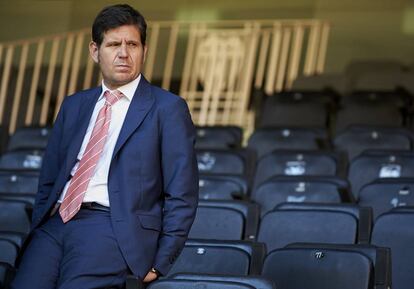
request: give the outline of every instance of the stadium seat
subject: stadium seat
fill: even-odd
[[[189,234],[189,238],[202,239],[231,240],[241,240],[246,239],[251,240],[256,237],[260,213],[258,205],[254,203],[243,201],[214,201],[200,200],[198,206],[196,216],[192,227]]]
[[[48,140],[49,135],[51,131],[51,127],[24,127],[16,130],[13,135],[10,136],[9,142],[7,148],[8,151],[21,150],[45,150]]]
[[[231,174],[235,175],[244,176],[248,179],[252,176],[254,169],[256,158],[255,154],[253,151],[246,149],[241,149],[237,150],[233,149],[234,150],[197,150],[197,156],[198,168],[200,173],[217,174]]]
[[[375,289],[387,289],[392,288],[392,273],[391,250],[388,248],[380,247],[368,244],[333,244],[311,243],[296,243],[292,244],[288,244],[285,248],[298,248],[319,249],[340,250],[360,253],[364,255],[370,259],[373,265],[374,269],[374,277]]]
[[[162,279],[164,280],[159,280],[150,284],[147,288],[150,289],[197,289],[201,288],[206,289],[256,289],[249,285],[241,283],[236,282],[216,281],[210,281],[188,280]]]
[[[249,285],[256,289],[276,289],[275,284],[270,280],[266,278],[257,275],[251,276],[240,276],[222,275],[200,274],[179,273],[170,277],[178,280],[192,280],[197,281],[195,280],[206,281],[216,281],[235,282]]]
[[[242,276],[251,275],[257,275],[261,273],[264,258],[266,254],[265,244],[248,241],[228,241],[206,240],[188,240],[182,252],[175,262],[168,275],[169,276],[179,273],[213,274],[228,275],[238,275]]]
[[[400,177],[410,178],[414,177],[414,153],[405,151],[365,151],[357,157],[353,159],[349,166],[348,175],[348,179],[350,183],[352,191],[356,199],[358,198],[358,193],[363,186],[372,182],[378,179],[387,178],[402,178]]]
[[[337,112],[336,119],[336,133],[343,130],[350,125],[365,125],[398,127],[403,125],[405,120],[404,119],[403,111],[407,104],[403,97],[405,97],[394,93],[368,92],[361,91],[363,92],[355,92],[344,98],[343,107]]]
[[[332,95],[324,92],[304,91],[287,91],[268,96],[264,103],[260,116],[259,127],[280,126],[288,126],[315,127],[328,128],[331,117],[330,113],[333,109],[335,101]]]
[[[199,198],[205,200],[223,200],[242,199],[246,199],[249,193],[248,184],[246,179],[240,176],[230,175],[219,175],[203,174],[199,174]]]
[[[353,197],[349,192],[348,183],[344,180],[335,177],[291,176],[277,176],[271,178],[260,185],[252,192],[252,199],[260,205],[262,216],[269,211],[274,209],[278,205],[285,202],[293,202],[300,203],[304,202],[319,203],[330,203],[353,202]]]
[[[296,90],[319,91],[325,91],[334,92],[341,95],[347,93],[348,87],[348,79],[344,74],[340,73],[322,73],[324,74],[308,75],[299,75],[294,81],[292,85],[292,90]]]
[[[196,129],[196,145],[195,145],[197,149],[223,149],[240,148],[241,146],[243,136],[243,132],[241,128],[236,126],[197,126]]]
[[[271,252],[267,255],[265,260],[262,275],[272,280],[277,284],[279,288],[290,289],[302,288],[313,289],[384,289],[391,288],[390,271],[390,251],[384,248],[377,248],[373,246],[366,246],[362,247],[358,246],[322,244],[293,244],[284,248],[278,249]]]
[[[20,201],[8,200],[0,200],[0,231],[16,232],[25,234],[29,233],[30,227],[30,221],[29,217],[27,213],[27,208],[28,204],[24,202]]]
[[[9,172],[0,172],[0,199],[10,199],[23,200],[28,202],[34,205],[35,195],[37,191],[38,183],[38,177],[33,175],[21,173]]]
[[[280,150],[284,149],[291,150],[317,150],[322,149],[328,146],[326,130],[322,129],[314,128],[283,127],[282,127],[277,128],[260,128],[255,130],[248,140],[248,147],[255,150],[257,152],[258,158],[260,158],[274,150]]]
[[[12,171],[39,171],[42,165],[43,151],[30,150],[28,151],[18,151],[8,152],[0,156],[0,170],[5,171],[3,170]]]
[[[0,262],[6,263],[12,265],[10,266],[14,266],[18,255],[18,252],[19,248],[12,242],[8,240],[4,239],[0,239]]]
[[[339,155],[330,152],[310,151],[299,151],[277,150],[263,157],[258,161],[254,183],[254,188],[270,178],[274,176],[282,175],[289,176],[334,176],[338,175],[342,165],[341,160]]]
[[[25,239],[28,236],[24,233],[17,232],[11,231],[2,231],[4,230],[0,231],[0,239],[3,239],[8,240],[15,244],[18,248],[21,248]]]
[[[271,211],[264,215],[261,221],[257,240],[266,244],[268,252],[281,248],[291,243],[304,242],[346,244],[364,244],[369,242],[372,223],[372,212],[371,208],[358,207],[357,205],[347,204],[327,204],[293,203],[283,203]]]
[[[413,246],[414,242],[414,233],[413,229],[414,217],[414,207],[400,207],[379,216],[376,220],[373,229],[371,243],[375,245],[390,248],[392,253],[392,288],[397,289],[411,289],[414,282],[414,268],[413,264],[414,256],[414,250]]]
[[[373,209],[374,218],[375,218],[384,213],[391,210],[396,207],[405,206],[414,206],[414,178],[399,178],[397,179],[389,178],[387,179],[380,179],[373,182],[362,187],[358,194],[359,196],[359,205],[372,207]]]
[[[351,126],[337,135],[334,140],[334,145],[336,150],[342,150],[347,152],[349,160],[350,160],[361,153],[366,150],[371,150],[375,149],[380,150],[411,150],[413,141],[413,135],[410,131],[400,128],[365,126],[358,126]]]
[[[10,264],[2,262],[0,262],[0,288],[8,288],[9,283],[10,283],[14,276],[14,269]]]

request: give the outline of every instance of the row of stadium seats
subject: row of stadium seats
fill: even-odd
[[[259,223],[258,206],[247,202],[236,201],[218,202],[201,201],[190,237],[183,251],[167,277],[176,273],[193,273],[233,275],[262,275],[278,284],[286,282],[285,277],[294,280],[297,271],[309,274],[313,270],[322,277],[327,272],[313,264],[316,252],[329,256],[328,263],[320,264],[324,270],[330,268],[329,275],[335,283],[349,273],[349,268],[355,268],[359,273],[358,262],[352,260],[353,254],[343,253],[331,260],[332,252],[354,251],[363,250],[371,251],[386,250],[370,246],[370,244],[391,249],[392,254],[387,253],[388,259],[392,258],[394,288],[411,288],[405,284],[413,282],[410,263],[414,254],[411,242],[414,236],[411,226],[414,219],[414,207],[397,208],[378,217],[372,227],[372,217],[370,208],[347,205],[305,204],[285,203],[264,215]],[[4,271],[12,271],[20,247],[30,225],[26,203],[19,201],[9,201],[1,200],[0,205],[1,219],[0,234],[0,258]],[[356,265],[344,270],[338,270],[340,264],[346,268],[347,263]],[[368,275],[363,278],[356,278],[355,283],[370,279]],[[360,256],[367,263],[373,265],[374,261],[367,262],[368,257]],[[359,286],[353,287],[333,287],[336,288],[372,288]],[[387,273],[379,279],[390,278],[391,274]],[[305,245],[291,245],[297,243],[312,243]],[[280,288],[301,288],[303,287],[282,287]],[[318,277],[313,282],[318,285]],[[330,288],[328,287],[308,287],[312,288]],[[390,264],[386,266],[391,270]]]
[[[279,126],[317,127],[326,128],[331,132],[339,132],[350,125],[357,124],[384,126],[410,126],[412,121],[413,103],[413,97],[408,93],[397,91],[358,91],[344,97],[340,97],[336,94],[332,92],[310,91],[297,90],[278,93],[270,96],[263,96],[262,105],[257,108],[260,112],[258,122],[258,127]]]
[[[409,208],[400,208],[389,211],[392,207],[412,205],[413,169],[411,147],[411,136],[408,147],[393,147],[400,139],[394,136],[388,137],[389,145],[383,145],[383,131],[377,128],[377,136],[371,137],[361,145],[360,151],[373,148],[389,150],[366,152],[353,158],[347,170],[347,158],[340,152],[329,149],[330,142],[328,138],[311,139],[317,146],[310,148],[295,148],[292,144],[304,145],[306,138],[294,140],[294,132],[308,129],[269,129],[257,130],[250,139],[247,148],[242,147],[242,132],[240,128],[204,127],[197,130],[197,156],[200,173],[200,203],[195,222],[185,249],[169,276],[152,286],[159,288],[193,288],[198,285],[207,288],[226,288],[216,282],[239,283],[224,279],[234,276],[260,274],[267,280],[273,280],[277,288],[314,288],[387,288],[391,283],[390,264],[387,273],[374,274],[377,263],[371,252],[385,249],[370,247],[369,243],[390,248],[393,264],[393,288],[402,288],[413,281],[409,270],[413,252],[407,246],[412,238],[407,222],[412,222],[413,211]],[[27,128],[18,131],[10,139],[7,150],[0,158],[0,243],[2,255],[0,261],[0,280],[9,280],[12,275],[15,258],[30,228],[30,212],[37,189],[37,179],[49,130],[45,128],[35,130]],[[314,264],[305,262],[299,256],[312,256],[308,261],[327,260],[316,256],[330,256],[339,252],[343,255],[350,255],[364,255],[361,262],[372,269],[366,270],[355,265],[359,273],[365,272],[369,275],[355,275],[355,283],[349,281],[349,270],[326,271],[323,266],[318,269]],[[275,143],[282,143],[285,147],[270,148],[261,155],[256,145],[261,133],[265,135],[270,132],[270,136],[263,138],[271,147]],[[346,268],[360,261],[339,259],[333,263],[323,263],[329,268]],[[186,276],[180,280],[170,275],[182,272],[215,274],[212,276]],[[332,282],[355,287],[342,287],[317,283],[331,275]],[[257,264],[236,272],[242,264],[241,256]],[[266,261],[273,253],[282,258],[266,267]],[[383,287],[372,281],[373,275],[382,280],[388,278]],[[334,248],[324,243],[336,243],[341,246],[352,246],[352,249]],[[282,255],[296,256],[297,263],[291,264]],[[298,278],[287,272],[299,272],[308,273],[302,278]],[[299,249],[291,243],[314,242]],[[362,244],[370,248],[365,254],[356,247]],[[227,254],[220,250],[213,251],[223,246],[235,255]],[[224,259],[200,260],[190,258],[207,257]],[[302,285],[296,279],[313,281]],[[259,260],[251,252],[261,251]],[[382,233],[378,233],[381,222],[385,224]],[[357,149],[354,141],[349,145],[350,149]],[[256,288],[251,285],[242,285],[246,288]],[[186,251],[191,244],[195,244],[190,251]],[[265,271],[273,267],[277,271]],[[399,132],[389,128],[390,133]],[[357,201],[359,205],[347,204]],[[374,207],[374,215],[371,209],[365,206]],[[25,131],[33,134],[24,136]],[[365,281],[367,287],[361,287]]]

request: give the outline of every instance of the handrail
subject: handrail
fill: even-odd
[[[235,124],[247,128],[253,126],[254,112],[248,108],[252,88],[262,90],[269,94],[290,88],[297,76],[323,73],[331,24],[325,21],[312,19],[297,19],[279,20],[263,19],[261,20],[229,20],[209,22],[205,21],[152,21],[148,23],[148,53],[144,68],[144,75],[151,81],[165,88],[181,94],[188,102],[196,124]],[[52,123],[65,96],[79,90],[99,85],[101,78],[98,68],[89,57],[87,45],[90,40],[90,29],[83,29],[75,31],[46,36],[0,43],[0,124],[8,128],[9,133],[13,133],[17,127],[28,125],[46,125]],[[215,43],[210,41],[216,34],[220,42],[224,41],[219,35],[224,33],[233,39],[228,46],[245,54],[235,57],[235,53],[226,53],[219,42]],[[200,66],[198,56],[217,62],[216,66]],[[209,75],[208,71],[198,72],[202,68],[215,70],[214,75]],[[222,64],[221,60],[234,64],[228,66]],[[222,75],[226,79],[220,80],[215,75]],[[201,55],[199,49],[208,49]],[[217,80],[220,84],[221,90],[217,90]]]

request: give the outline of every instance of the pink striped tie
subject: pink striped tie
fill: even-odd
[[[120,91],[116,90],[114,91],[105,91],[104,96],[106,99],[104,106],[100,110],[98,115],[90,138],[84,153],[81,159],[78,167],[72,179],[62,203],[59,209],[60,214],[64,223],[68,222],[79,211],[90,180],[93,175],[105,145],[111,118],[111,106],[124,96]]]

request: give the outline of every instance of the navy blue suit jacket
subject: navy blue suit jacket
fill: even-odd
[[[133,273],[137,276],[143,278],[152,266],[156,268],[165,275],[183,247],[194,218],[198,199],[198,174],[194,150],[195,132],[186,103],[179,97],[150,84],[142,77],[129,108],[113,153],[108,178],[108,189],[111,219],[114,231],[123,255]],[[39,188],[33,213],[32,229],[37,227],[48,218],[53,207],[70,177],[70,173],[75,163],[95,105],[103,89],[99,87],[77,93],[65,98],[54,125],[45,154],[39,181]]]

